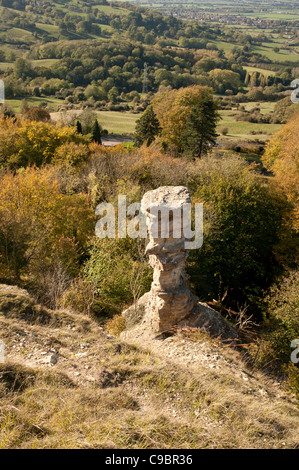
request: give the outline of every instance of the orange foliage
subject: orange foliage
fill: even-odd
[[[299,229],[299,114],[296,114],[287,124],[283,126],[281,130],[275,134],[268,144],[263,159],[264,165],[272,171],[274,175],[275,181],[285,192],[289,201],[294,205],[294,225],[296,229]]]

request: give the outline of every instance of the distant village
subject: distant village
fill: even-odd
[[[245,13],[244,9],[240,9],[238,14],[235,7],[233,14],[230,10],[219,12],[219,8],[210,8],[200,7],[200,5],[195,3],[174,3],[165,1],[162,7],[154,2],[150,2],[146,5],[159,10],[164,13],[178,18],[211,22],[215,22],[225,24],[233,24],[256,27],[261,29],[265,29],[285,23],[284,18],[278,19],[260,18],[257,12],[253,9],[248,9]],[[259,12],[262,14],[268,13],[268,8],[261,8]],[[134,2],[134,3],[141,6],[145,4],[142,0]],[[243,13],[252,14],[256,14],[256,17],[248,17]],[[274,13],[281,14],[282,12],[278,10]]]

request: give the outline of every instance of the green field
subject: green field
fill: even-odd
[[[252,53],[256,52],[266,57],[272,61],[283,62],[299,62],[299,55],[294,50],[294,52],[284,48],[287,47],[279,42],[274,42],[272,43],[265,43],[260,46],[256,45],[252,45]],[[210,41],[215,44],[219,50],[223,50],[225,53],[230,52],[236,47],[241,46],[238,44],[231,43],[220,40],[218,41],[213,40],[214,41]],[[279,52],[275,52],[273,49],[275,46],[280,48]]]
[[[134,114],[125,112],[107,111],[98,111],[97,113],[99,122],[103,128],[108,130],[108,132],[119,135],[126,134],[131,134],[135,132],[135,127],[137,119],[140,117],[140,114]]]
[[[248,102],[246,103],[242,103],[242,104],[248,112],[249,111],[254,108],[259,107],[261,111],[262,114],[267,114],[274,111],[274,110],[276,103],[277,102]]]
[[[12,37],[14,41],[20,41],[25,44],[29,45],[34,44],[36,40],[31,32],[24,29],[14,27],[9,30],[9,35],[11,39]],[[6,37],[6,33],[1,33],[0,36]]]
[[[124,15],[128,15],[130,11],[126,9],[121,7],[116,4],[112,6],[108,5],[91,5],[91,9],[96,9],[106,14],[116,13],[121,16]],[[68,12],[68,8],[56,2],[52,2],[56,7],[56,8],[61,10],[65,12]],[[69,2],[69,4],[73,4],[82,8],[84,6],[81,2],[77,1]],[[75,14],[80,16],[84,19],[87,15],[87,13],[76,11]]]
[[[55,25],[42,23],[36,23],[36,27],[45,32],[52,35],[53,37],[58,38],[59,34],[59,27]]]
[[[56,63],[59,62],[60,59],[41,59],[39,60],[32,60],[31,63],[33,66],[34,67],[50,67]]]
[[[111,134],[118,136],[127,136],[132,135],[135,131],[135,127],[137,119],[139,118],[141,114],[135,114],[128,112],[106,111],[96,111],[98,121],[102,128],[106,130]],[[80,114],[84,111],[79,109],[73,110],[54,112],[51,115],[52,120],[58,122],[70,122],[76,120],[80,120]],[[60,103],[56,103],[57,106]]]
[[[256,67],[247,66],[243,66],[243,68],[251,74],[251,73],[258,72],[264,75],[265,76],[273,76],[277,73],[274,71],[268,70]]]
[[[11,63],[4,62],[0,62],[0,71],[5,71],[9,69],[9,68],[13,69],[13,64]]]
[[[244,16],[248,17],[257,18],[262,18],[271,20],[289,20],[294,21],[299,20],[299,13],[294,13],[274,12],[270,12],[268,11],[266,12],[248,13],[244,12]]]
[[[210,41],[210,42],[215,44],[219,50],[223,50],[225,52],[230,52],[237,46],[239,45],[231,43],[229,43],[224,41],[218,40],[220,41],[216,40],[218,41]]]
[[[227,136],[221,136],[221,140],[229,140],[234,139],[238,140],[242,139],[247,140],[252,140],[256,139],[267,140],[276,132],[281,128],[281,124],[275,124],[253,123],[245,121],[235,121],[235,115],[239,112],[236,110],[222,110],[221,113],[222,119],[219,123],[217,129],[220,134],[223,128],[227,128],[228,132]],[[245,109],[249,110],[258,105],[261,109],[261,113],[265,114],[273,111],[275,103],[244,103]]]
[[[32,60],[31,63],[33,67],[50,67],[57,62],[59,62],[59,59],[43,59],[39,60]],[[9,69],[13,69],[14,65],[13,63],[5,62],[0,62],[0,71],[5,71]]]
[[[116,14],[122,16],[127,15],[131,12],[128,10],[123,8],[118,6],[118,5],[113,6],[107,5],[94,5],[93,8],[103,12],[103,13],[110,14]]]
[[[58,106],[63,103],[63,101],[55,98],[35,97],[26,97],[27,101],[30,106],[39,106],[41,102],[46,103],[47,103],[48,108],[51,110],[56,111]],[[4,101],[14,109],[14,111],[18,113],[20,110],[22,99],[15,99],[9,100]]]
[[[295,52],[290,52],[289,50],[285,49],[280,49],[280,51],[279,52],[275,52],[272,47],[281,46],[280,44],[276,44],[274,43],[270,45],[268,43],[261,46],[255,46],[255,44],[252,48],[252,52],[256,52],[265,56],[269,59],[273,61],[282,62],[295,62],[299,63],[299,55]]]
[[[269,124],[251,123],[243,121],[236,121],[234,117],[238,112],[237,110],[221,110],[222,119],[218,125],[218,131],[220,134],[222,128],[227,127],[229,131],[226,138],[239,140],[240,139],[246,139],[251,140],[259,138],[259,139],[266,140],[273,134],[279,130],[281,126],[280,124]],[[137,119],[142,115],[140,114],[133,114],[125,112],[105,111],[98,111],[97,113],[99,121],[103,128],[108,130],[109,133],[119,135],[125,135],[134,133]],[[245,108],[249,110],[257,106],[261,107],[261,113],[266,114],[274,110],[275,103],[244,103]],[[250,134],[253,130],[256,134]]]
[[[236,108],[231,110],[222,110],[221,113],[222,118],[218,125],[217,131],[220,135],[223,128],[228,128],[228,136],[221,136],[221,140],[233,139],[236,140],[242,139],[251,140],[258,138],[266,141],[269,137],[280,129],[281,125],[277,124],[270,124],[252,123],[244,121],[235,121],[235,115],[239,113]],[[109,134],[120,135],[132,135],[135,131],[136,120],[140,118],[141,114],[135,114],[128,112],[106,111],[97,111],[98,120],[102,127],[107,130]],[[63,101],[53,98],[27,98],[29,106],[37,106],[42,102],[46,103],[51,111],[56,112],[59,105],[63,104]],[[275,104],[274,102],[266,102],[264,103],[254,102],[242,103],[247,111],[259,106],[262,114],[267,114],[273,111]],[[15,112],[20,112],[21,99],[6,100],[6,103],[12,106]],[[254,134],[250,133],[254,130]],[[81,113],[78,110],[78,115]]]

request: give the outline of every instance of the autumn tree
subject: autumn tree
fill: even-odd
[[[37,121],[46,122],[50,121],[51,117],[49,112],[45,108],[39,107],[29,107],[29,109],[28,110],[24,112],[24,117],[26,120],[33,121]]]
[[[87,144],[89,138],[76,134],[76,129],[65,126],[54,125],[50,123],[19,120],[0,118],[0,166],[7,168],[14,169],[31,165],[41,166],[52,162],[56,152],[59,147],[69,142]]]
[[[4,173],[1,178],[0,195],[0,275],[2,279],[18,281],[23,276],[30,280],[38,289],[46,291],[48,286],[44,282],[49,273],[55,272],[58,264],[69,277],[77,275],[81,258],[87,248],[88,238],[93,234],[94,224],[93,210],[89,207],[87,195],[76,194],[68,195],[62,193],[59,180],[56,174],[56,168],[48,168],[39,169],[29,168],[16,174],[9,172]]]
[[[158,95],[153,101],[153,108],[162,128],[161,139],[168,145],[180,152],[184,150],[182,146],[186,143],[186,128],[188,121],[188,128],[194,143],[194,135],[197,135],[196,139],[200,142],[200,130],[204,131],[206,137],[203,136],[203,143],[208,136],[207,143],[213,134],[213,129],[218,117],[216,106],[213,100],[213,89],[209,87],[196,85],[176,90],[166,91]],[[210,105],[211,108],[209,112],[210,121],[208,126],[204,125],[200,117],[205,109],[207,110]],[[209,137],[207,131],[207,127],[210,127]]]
[[[67,142],[57,148],[53,157],[52,162],[55,165],[66,166],[76,168],[80,168],[86,162],[87,162],[89,157],[91,153],[89,146],[83,143]]]
[[[273,172],[275,181],[284,191],[294,208],[294,218],[293,223],[295,228],[299,230],[299,114],[297,113],[292,117],[290,121],[281,128],[272,138],[268,143],[263,157],[262,159],[265,166]]]
[[[20,109],[20,114],[23,115],[29,111],[30,107],[28,101],[26,99],[22,99]]]

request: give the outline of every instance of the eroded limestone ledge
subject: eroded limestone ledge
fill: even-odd
[[[171,214],[182,214],[183,206],[191,202],[190,193],[186,187],[180,186],[165,186],[145,193],[141,203],[141,211],[147,215],[147,223],[149,230],[150,239],[145,251],[149,256],[149,262],[153,269],[153,280],[150,291],[138,300],[135,304],[122,313],[126,319],[128,330],[123,333],[123,337],[130,335],[130,329],[143,328],[158,334],[169,331],[176,327],[184,326],[197,327],[204,330],[213,337],[218,337],[225,340],[237,338],[237,333],[220,314],[205,304],[199,302],[197,297],[191,292],[186,280],[185,264],[189,251],[185,249],[184,222],[178,235],[177,224],[175,224],[175,217],[170,217],[169,226],[169,235],[165,238],[161,238],[161,230],[165,222],[165,218],[159,219],[157,208],[166,207],[171,210]],[[159,232],[154,230],[158,223]]]

